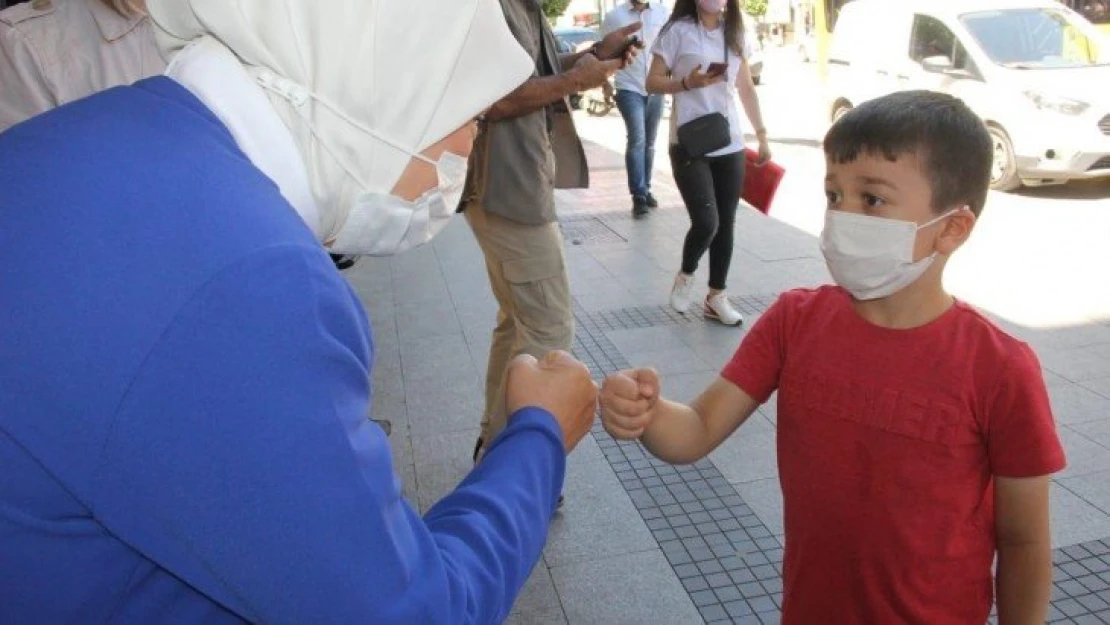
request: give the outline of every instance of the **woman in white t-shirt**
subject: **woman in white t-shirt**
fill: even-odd
[[[693,304],[693,277],[702,256],[708,249],[710,258],[709,291],[704,304],[704,314],[727,325],[741,325],[743,318],[730,303],[724,291],[732,255],[735,214],[741,197],[745,162],[740,103],[755,129],[759,142],[760,162],[769,159],[770,153],[757,95],[747,62],[752,46],[745,38],[739,0],[677,0],[670,19],[661,32],[652,50],[653,58],[646,88],[653,93],[675,94],[671,120],[671,160],[674,177],[691,219],[691,226],[685,240],[681,270],[672,289],[671,304],[678,312],[686,313]],[[731,141],[727,147],[698,158],[691,158],[677,142],[677,127],[710,113],[722,113],[729,122]],[[709,72],[710,64],[726,63],[728,67],[719,73]]]

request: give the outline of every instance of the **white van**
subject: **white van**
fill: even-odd
[[[896,91],[924,89],[946,92],[962,99],[986,121],[994,139],[995,163],[990,184],[997,190],[1013,190],[1023,185],[1059,184],[1074,179],[1110,177],[1110,41],[1082,17],[1054,0],[853,0],[844,5],[837,19],[829,52],[828,113],[832,121],[861,102]]]

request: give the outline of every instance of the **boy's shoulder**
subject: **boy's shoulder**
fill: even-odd
[[[958,344],[967,346],[973,352],[969,355],[973,356],[980,365],[995,365],[1003,367],[1010,363],[1024,369],[1034,365],[1039,372],[1039,362],[1033,349],[1029,344],[1013,335],[977,309],[962,300],[956,300],[954,313],[956,323],[952,337]]]

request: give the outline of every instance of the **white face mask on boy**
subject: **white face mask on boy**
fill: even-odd
[[[903,289],[920,278],[936,259],[936,252],[915,262],[913,258],[917,232],[935,224],[964,209],[960,208],[949,211],[921,225],[906,221],[851,213],[835,210],[827,210],[825,224],[821,237],[821,248],[834,281],[859,300],[872,300],[887,297]]]

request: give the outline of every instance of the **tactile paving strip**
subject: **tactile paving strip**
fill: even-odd
[[[674,466],[653,458],[639,443],[614,441],[598,423],[592,432],[605,456],[706,622],[766,625],[779,622],[782,597],[782,546],[708,458],[693,465]],[[1054,588],[1048,622],[1077,625],[1110,624],[1110,538],[1054,550]],[[689,323],[693,320],[661,306],[589,312],[576,307],[577,328],[574,351],[597,378],[631,366],[606,335],[607,331]],[[746,315],[760,315],[777,297],[770,295],[732,297],[733,304]]]
[[[676,466],[657,460],[636,442],[617,442],[605,433],[599,422],[593,432],[605,456],[707,623],[778,624],[782,595],[781,580],[782,546],[712,463],[707,459],[693,465]],[[594,313],[576,311],[577,328],[574,351],[597,378],[631,366],[605,334],[609,330],[649,327],[689,322],[685,316],[673,314],[665,307],[641,307]]]
[[[1054,550],[1054,582],[1052,606],[1049,616],[1049,623],[1110,624],[1110,538],[1094,541]]]

